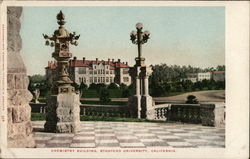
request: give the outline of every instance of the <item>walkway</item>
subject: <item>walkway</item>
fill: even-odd
[[[97,148],[101,147],[118,148],[145,148],[149,147],[176,148],[221,148],[225,147],[225,129],[221,128],[207,127],[199,125],[187,124],[158,123],[140,122],[97,122],[85,121],[81,122],[81,129],[78,133],[74,134],[45,133],[43,130],[44,121],[35,121],[33,123],[35,134],[35,138],[38,148],[51,147],[85,148]]]

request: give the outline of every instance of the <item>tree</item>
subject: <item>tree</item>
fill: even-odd
[[[188,95],[187,98],[187,99],[186,103],[189,104],[198,104],[199,102],[196,97],[197,96],[192,95]]]
[[[127,88],[125,89],[123,89],[122,92],[122,97],[126,98],[132,95],[131,91]]]
[[[107,88],[101,88],[100,90],[99,97],[100,100],[102,104],[103,102],[104,104],[110,102],[111,101],[109,92]]]
[[[217,71],[225,71],[225,65],[218,65],[216,68]]]
[[[109,84],[108,89],[118,89],[119,87],[119,85],[115,83],[110,83],[110,86]]]

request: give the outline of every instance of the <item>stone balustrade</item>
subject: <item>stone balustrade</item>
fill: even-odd
[[[118,105],[95,105],[85,104],[81,104],[80,109],[80,115],[91,116],[97,116],[114,117],[129,117],[129,111],[127,107],[128,106]]]
[[[186,123],[201,124],[205,126],[211,126],[220,127],[225,125],[225,103],[203,103],[201,104],[163,104],[155,105],[154,108],[155,117],[154,120],[169,121],[181,122]],[[80,104],[80,115],[91,116],[117,117],[130,117],[129,110],[127,106],[119,105],[98,105],[84,104]],[[33,112],[40,113],[45,113],[45,109],[46,105],[45,103],[40,103],[36,104],[34,103],[30,103]]]
[[[114,117],[129,117],[129,111],[127,107],[122,105],[101,105],[85,104],[81,104],[80,107],[80,115],[91,116],[97,116]],[[30,103],[32,113],[46,113],[46,103]]]
[[[155,108],[155,120],[171,121],[175,121],[179,122],[188,123],[201,124],[205,126],[209,126],[222,127],[225,125],[225,103],[203,103],[201,104],[164,104],[156,105]]]

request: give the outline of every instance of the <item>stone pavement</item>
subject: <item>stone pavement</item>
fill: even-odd
[[[78,133],[74,134],[58,133],[49,133],[43,132],[44,121],[35,121],[33,122],[35,141],[36,139],[37,148],[60,147],[75,148],[99,148],[103,147],[116,148],[145,148],[149,147],[176,148],[225,148],[225,129],[223,128],[208,127],[199,125],[189,124],[163,123],[135,122],[107,122],[81,121],[81,129]]]

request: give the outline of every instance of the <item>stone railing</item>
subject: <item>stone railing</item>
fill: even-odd
[[[120,105],[99,105],[85,104],[81,104],[80,107],[80,115],[91,116],[98,116],[115,117],[129,117],[129,111],[127,107],[128,106]],[[46,113],[46,103],[30,103],[31,108],[31,112],[36,113]]]
[[[165,104],[155,105],[154,109],[155,115],[155,120],[170,121],[175,121],[179,122],[188,123],[201,124],[205,126],[214,126],[219,127],[224,126],[225,122],[225,103],[203,103],[201,104]],[[80,115],[91,116],[117,117],[130,117],[129,110],[127,106],[123,105],[98,105],[84,104],[80,104]],[[36,104],[34,103],[30,103],[31,108],[33,113],[46,113],[46,103],[40,103]]]
[[[91,116],[97,116],[114,117],[129,117],[129,108],[128,110],[127,106],[121,105],[95,105],[85,104],[81,104],[80,109],[80,115]]]
[[[167,118],[171,105],[172,104],[158,104],[160,105],[155,105],[155,119],[158,120],[163,120],[163,121],[167,120]]]
[[[174,121],[180,122],[187,123],[201,124],[205,126],[215,126],[217,127],[224,126],[225,122],[225,103],[203,103],[201,104],[164,104],[156,105],[155,108],[155,120]]]

